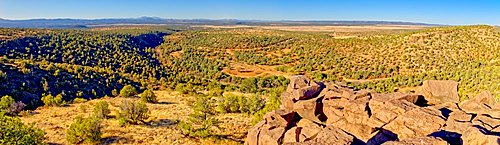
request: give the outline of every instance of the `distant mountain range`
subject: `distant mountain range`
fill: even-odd
[[[170,25],[436,25],[434,24],[406,22],[378,21],[285,21],[276,21],[254,20],[221,19],[167,19],[156,17],[141,17],[139,18],[121,18],[99,19],[38,19],[16,20],[0,19],[0,27],[5,28],[85,28],[98,26],[115,25],[129,25],[154,24],[161,25],[159,24]]]

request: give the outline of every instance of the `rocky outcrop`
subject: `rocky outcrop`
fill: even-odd
[[[286,91],[282,95],[282,104],[281,109],[268,113],[263,120],[249,130],[245,144],[250,145],[289,144],[394,144],[400,145],[439,144],[498,144],[500,140],[500,107],[488,92],[484,92],[476,97],[459,103],[457,91],[457,83],[452,81],[425,81],[424,85],[420,87],[420,92],[414,93],[394,93],[384,94],[376,93],[370,90],[355,90],[336,83],[316,83],[303,76],[293,76]]]

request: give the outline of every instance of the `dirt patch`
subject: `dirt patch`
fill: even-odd
[[[225,68],[222,72],[227,74],[233,76],[244,78],[259,77],[276,75],[274,76],[283,76],[287,78],[291,75],[280,71],[278,71],[274,68],[278,66],[274,66],[256,65],[250,65],[239,63],[232,63],[229,68]]]
[[[181,58],[183,53],[183,51],[176,51],[171,53],[170,54],[170,55],[176,58]]]

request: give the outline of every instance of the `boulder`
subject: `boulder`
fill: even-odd
[[[500,132],[500,119],[496,118],[492,118],[491,116],[487,115],[478,115],[472,120],[472,124],[478,126],[479,126],[485,129],[490,132]]]
[[[342,119],[338,121],[331,124],[328,124],[337,127],[351,134],[357,138],[364,142],[366,142],[371,138],[377,134],[376,129],[364,124],[356,124],[348,122],[346,119]]]
[[[319,98],[306,100],[301,100],[294,103],[293,107],[293,111],[297,112],[302,118],[305,118],[319,123],[325,120],[324,114],[323,111],[322,97]]]
[[[399,116],[395,119],[383,127],[385,129],[397,134],[399,139],[413,138],[417,137],[426,136],[430,134],[439,130],[445,123],[445,119],[437,109],[430,107],[426,107],[424,108],[417,108],[409,111],[404,114]]]
[[[295,112],[290,112],[285,110],[279,109],[281,110],[276,110],[268,113],[264,116],[264,120],[258,123],[253,127],[249,129],[247,137],[244,144],[250,145],[273,144],[280,144],[282,140],[281,140],[286,128],[290,125],[295,116]]]
[[[488,91],[485,91],[473,98],[464,101],[459,104],[460,109],[468,113],[475,114],[488,114],[492,108],[493,107],[497,104],[496,103],[494,99]]]
[[[245,140],[245,145],[258,145],[259,141],[259,135],[262,128],[262,126],[264,126],[266,122],[267,121],[263,120],[258,123],[251,128],[249,130],[247,136]]]
[[[293,127],[291,128],[287,131],[286,132],[284,135],[283,143],[292,143],[299,142],[299,137],[301,130],[302,129],[297,127]]]
[[[442,139],[434,137],[419,137],[415,138],[411,138],[405,139],[398,141],[390,141],[382,144],[385,145],[448,145],[448,143]]]
[[[327,126],[319,132],[315,138],[304,142],[288,143],[284,143],[287,145],[332,145],[336,144],[343,145],[350,145],[363,144],[356,139],[356,138],[342,130],[333,126]]]
[[[500,140],[499,136],[493,135],[488,135],[484,133],[485,131],[475,127],[469,127],[462,136],[462,140],[464,145],[496,145],[500,144]]]
[[[385,95],[375,94],[369,102],[369,107],[371,111],[371,116],[368,124],[373,127],[380,127],[388,123],[396,118],[396,117],[416,108],[418,108],[418,106],[414,104],[417,100],[418,96],[414,95],[401,94],[397,93],[392,93],[394,94],[389,94]]]
[[[367,123],[370,116],[370,110],[368,106],[369,98],[370,100],[371,96],[366,96],[364,97],[358,97],[358,99],[354,100],[348,100],[344,98],[328,99],[323,100],[323,111],[327,119],[325,124],[331,124],[336,122],[340,119],[346,119],[348,122],[356,124],[365,124]]]
[[[315,82],[311,81],[307,78],[304,76],[295,76],[290,78],[290,83],[287,88],[287,92],[291,94],[289,99],[292,99],[296,101],[299,100],[305,100],[316,97],[321,91],[324,87],[322,85]]]
[[[448,102],[458,103],[459,101],[458,90],[457,92],[458,87],[458,83],[454,81],[448,80],[427,80],[423,82],[423,86],[419,87],[418,91],[417,92],[423,95],[428,102],[426,103],[431,104],[439,104],[443,103]]]
[[[448,119],[447,119],[445,127],[443,127],[444,130],[459,133],[464,133],[468,127],[472,126],[471,120],[472,120],[473,115],[460,111],[456,111],[451,113],[450,112]]]
[[[322,131],[322,127],[315,123],[307,119],[302,119],[297,123],[297,127],[301,128],[300,129],[299,140],[299,142],[302,142],[313,139],[318,133]]]

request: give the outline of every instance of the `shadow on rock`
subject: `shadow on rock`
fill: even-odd
[[[461,139],[462,135],[462,134],[454,132],[447,131],[445,130],[440,130],[442,131],[435,132],[429,135],[430,136],[434,137],[438,137],[444,140],[450,144],[453,145],[463,145],[463,140]]]

